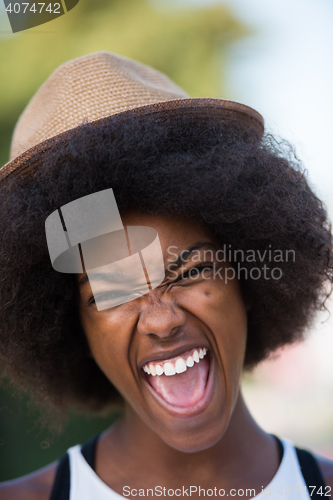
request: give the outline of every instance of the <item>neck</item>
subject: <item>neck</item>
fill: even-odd
[[[265,467],[267,457],[271,457],[271,469],[277,469],[278,464],[277,460],[276,445],[273,437],[263,431],[253,419],[245,403],[241,393],[240,393],[228,426],[224,434],[216,444],[204,450],[193,453],[187,453],[174,449],[167,444],[133,412],[131,408],[126,408],[125,415],[111,428],[107,432],[105,438],[108,448],[117,459],[119,470],[128,470],[129,465],[140,476],[145,477],[149,471],[153,471],[154,477],[159,479],[176,478],[181,470],[182,483],[190,483],[198,477],[204,478],[208,481],[218,476],[220,481],[226,484],[244,476],[244,471],[248,472],[260,465],[254,458],[257,454],[253,450],[261,450],[260,459]]]

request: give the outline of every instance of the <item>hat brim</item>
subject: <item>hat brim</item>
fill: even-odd
[[[84,124],[94,127],[98,127],[112,123],[120,123],[136,116],[138,117],[151,116],[161,119],[166,118],[172,118],[176,119],[178,115],[185,116],[190,122],[198,120],[211,123],[223,121],[231,124],[244,131],[252,132],[259,139],[263,136],[264,130],[264,121],[262,116],[256,111],[250,107],[240,103],[223,99],[201,98],[187,98],[185,99],[170,100],[139,107],[101,118]],[[21,175],[28,176],[30,172],[35,171],[41,163],[44,154],[58,143],[66,143],[73,137],[82,125],[80,125],[50,138],[30,148],[8,162],[0,170],[0,184],[13,175]]]

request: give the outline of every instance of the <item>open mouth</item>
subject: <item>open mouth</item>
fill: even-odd
[[[173,358],[163,360],[151,361],[143,366],[144,375],[158,400],[162,399],[166,404],[179,409],[189,410],[197,408],[205,399],[210,371],[211,363],[210,351],[203,347],[199,347],[185,352]]]

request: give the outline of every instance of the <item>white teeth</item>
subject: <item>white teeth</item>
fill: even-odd
[[[187,369],[186,363],[185,362],[182,358],[178,358],[175,365],[175,369],[176,373],[181,373],[186,371]]]
[[[193,356],[193,360],[197,363],[199,363],[200,359],[199,360],[199,355],[197,350],[195,350],[192,356]]]
[[[170,376],[176,374],[176,372],[175,368],[171,362],[166,362],[164,365],[164,371],[165,375]]]
[[[156,373],[158,376],[163,374],[164,372],[163,367],[160,365],[156,365],[155,370],[156,368]]]
[[[200,359],[203,359],[207,352],[207,348],[200,348],[193,350],[192,354],[187,357],[186,360],[180,356],[178,358],[171,361],[162,362],[159,364],[155,362],[151,362],[143,366],[143,371],[149,375],[155,376],[159,376],[163,374],[169,376],[185,372],[187,368],[193,367],[195,363],[199,363]]]
[[[194,361],[192,356],[190,356],[186,359],[186,363],[187,367],[192,367],[194,365]]]
[[[150,372],[152,376],[156,376],[156,370],[155,366],[151,363],[149,365]]]

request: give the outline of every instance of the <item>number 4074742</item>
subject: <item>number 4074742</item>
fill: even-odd
[[[7,12],[12,13],[36,13],[48,12],[51,14],[61,14],[60,7],[60,3],[53,3],[55,4],[50,3],[46,4],[47,3],[33,3],[31,4],[27,2],[21,3],[9,3],[6,9]]]

